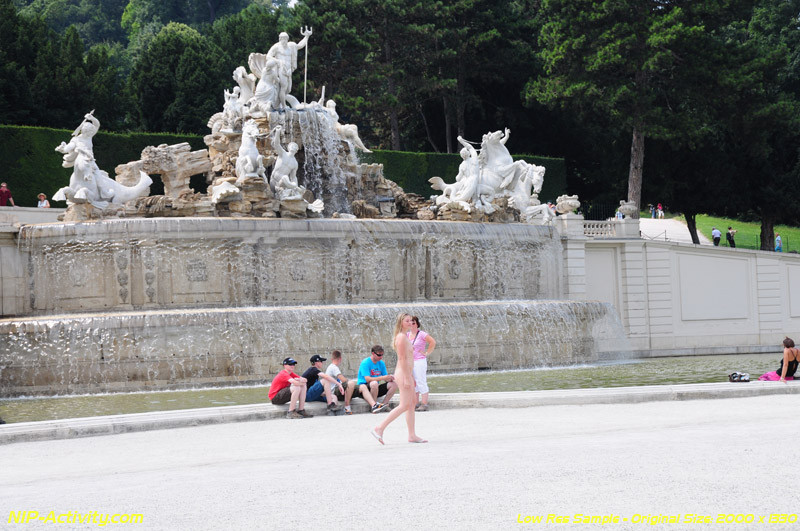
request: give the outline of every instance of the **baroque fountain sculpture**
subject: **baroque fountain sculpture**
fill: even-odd
[[[354,372],[366,346],[390,342],[390,324],[400,309],[418,315],[437,336],[437,349],[429,361],[432,371],[512,368],[583,363],[609,354],[606,341],[623,334],[617,313],[606,303],[566,300],[563,235],[552,221],[557,212],[566,219],[579,204],[576,196],[561,196],[555,207],[538,203],[545,168],[513,160],[505,147],[509,130],[486,133],[479,150],[461,137],[463,161],[454,184],[431,180],[442,195],[429,202],[416,199],[383,176],[381,165],[359,164],[354,150],[367,151],[354,125],[340,124],[333,100],[304,103],[291,95],[291,72],[297,67],[297,50],[306,47],[312,30],[305,28],[301,42],[291,43],[285,33],[267,54],[250,54],[249,73],[241,66],[233,72],[238,86],[225,91],[224,109],[211,118],[206,150],[194,151],[186,144],[145,147],[140,160],[118,166],[116,183],[95,165],[91,140],[100,125],[90,112],[69,143],[59,146],[65,166],[74,168],[69,186],[58,192],[70,203],[64,223],[22,226],[17,247],[23,303],[15,315],[0,319],[0,396],[171,388],[267,382],[287,355],[300,359],[338,347],[344,353],[346,371]],[[207,174],[209,194],[197,194],[188,187],[191,175]],[[151,174],[161,174],[165,195],[148,196]],[[529,223],[445,223],[434,219],[524,221]],[[356,216],[370,219],[312,219]]]

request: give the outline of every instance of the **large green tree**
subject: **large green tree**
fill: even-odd
[[[714,109],[714,85],[728,81],[727,47],[716,35],[716,31],[741,15],[741,3],[736,0],[544,0],[542,4],[541,57],[544,64],[544,75],[531,80],[526,90],[527,98],[551,105],[571,106],[585,113],[598,112],[631,134],[631,151],[628,180],[628,199],[640,205],[641,199],[645,138],[654,138],[691,143],[705,134]]]
[[[132,121],[148,131],[181,132],[192,132],[201,134],[207,131],[206,125],[209,117],[222,108],[222,91],[230,85],[230,72],[226,68],[223,51],[194,29],[182,24],[170,23],[161,30],[134,66],[129,79],[128,90],[134,103]]]
[[[20,10],[21,15],[28,17],[39,16],[46,22],[48,26],[59,33],[63,33],[69,26],[74,26],[85,43],[90,46],[102,42],[120,42],[126,39],[120,23],[121,17],[128,0],[33,0]]]

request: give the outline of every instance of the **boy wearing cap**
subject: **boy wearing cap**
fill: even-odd
[[[380,345],[374,345],[371,350],[371,355],[363,360],[360,365],[357,379],[361,396],[365,400],[370,404],[372,413],[377,413],[386,409],[392,396],[397,389],[397,385],[394,381],[394,376],[388,374],[383,358],[384,354],[384,348]],[[382,403],[378,401],[378,396],[385,395]]]
[[[343,375],[339,366],[342,361],[342,355],[340,351],[334,350],[331,355],[331,363],[324,372],[342,384],[345,389],[343,396],[335,395],[339,398],[343,398],[344,404],[345,414],[352,414],[352,410],[350,404],[352,398],[355,390],[355,381],[347,378]]]
[[[323,401],[327,402],[327,411],[330,416],[341,410],[341,407],[337,405],[337,399],[332,391],[332,387],[337,388],[344,394],[343,386],[334,378],[322,371],[323,362],[327,359],[315,354],[310,359],[312,366],[304,372],[302,377],[307,381],[306,401]]]
[[[307,388],[307,383],[306,379],[295,374],[293,370],[297,363],[293,358],[288,357],[283,360],[283,370],[278,373],[271,383],[268,396],[272,403],[276,405],[281,405],[289,403],[289,410],[286,415],[286,418],[293,419],[306,418],[314,416],[304,411]],[[298,403],[298,408],[295,412],[295,404]]]

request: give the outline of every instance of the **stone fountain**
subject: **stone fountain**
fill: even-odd
[[[355,126],[340,123],[332,100],[301,103],[291,95],[291,73],[312,32],[306,28],[302,41],[292,44],[285,33],[267,54],[255,54],[233,74],[238,86],[226,92],[224,108],[209,121],[208,149],[194,152],[185,144],[145,148],[140,160],[118,166],[111,186],[95,164],[90,140],[100,124],[89,112],[70,143],[59,146],[67,167],[75,167],[69,186],[60,191],[70,204],[63,223],[22,226],[17,250],[24,303],[16,316],[0,319],[0,396],[154,389],[269,381],[286,355],[301,359],[337,348],[345,354],[345,370],[352,374],[372,343],[389,344],[393,319],[400,310],[416,314],[437,338],[437,348],[429,362],[432,371],[520,368],[584,363],[616,355],[623,332],[616,313],[609,304],[565,300],[564,245],[552,218],[578,208],[577,197],[563,196],[555,207],[537,201],[545,169],[513,161],[504,146],[510,131],[485,134],[480,152],[463,138],[464,162],[455,183],[432,180],[442,195],[428,200],[413,197],[384,177],[381,166],[359,164],[356,149],[366,151]],[[205,172],[210,185],[208,195],[189,189],[189,176]],[[164,182],[164,196],[148,196],[150,176],[158,173]]]

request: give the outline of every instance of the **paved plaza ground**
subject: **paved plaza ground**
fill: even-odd
[[[143,529],[416,529],[599,528],[599,524],[575,524],[575,515],[618,516],[619,521],[604,528],[639,529],[649,525],[642,516],[677,516],[684,523],[651,527],[676,529],[731,528],[725,524],[691,525],[685,522],[689,514],[717,519],[719,514],[752,514],[755,521],[774,513],[799,513],[797,491],[800,480],[796,448],[800,425],[800,394],[721,399],[504,408],[440,409],[418,414],[418,433],[430,439],[430,444],[408,445],[402,418],[386,430],[386,445],[381,447],[368,431],[383,417],[369,414],[301,420],[271,420],[152,431],[97,437],[0,445],[0,522],[7,523],[11,511],[64,512],[142,513],[143,523],[124,527]],[[78,525],[11,524],[5,528],[44,529],[74,528]],[[549,515],[569,516],[569,524],[545,523]],[[527,517],[543,516],[542,524],[518,524]],[[787,528],[786,524],[763,524],[743,527]]]

